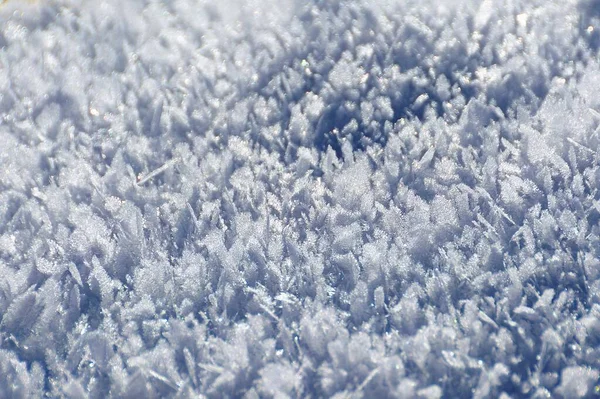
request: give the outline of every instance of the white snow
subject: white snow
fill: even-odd
[[[8,0],[0,8],[0,397],[338,397],[392,398],[489,397],[591,397],[600,391],[600,187],[599,150],[600,5],[594,0],[493,2],[488,0],[328,1],[54,0]]]

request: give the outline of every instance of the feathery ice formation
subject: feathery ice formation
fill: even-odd
[[[600,363],[600,175],[598,150],[600,126],[600,1],[451,1],[289,0],[202,2],[187,0],[50,0],[34,2],[6,2],[0,15],[0,397],[265,397],[407,398],[474,397],[586,398],[598,391]]]

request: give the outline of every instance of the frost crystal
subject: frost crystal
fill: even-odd
[[[423,398],[592,397],[600,390],[600,157],[600,103],[597,87],[600,76],[600,6],[597,0],[551,2],[318,0],[196,2],[191,0],[9,1],[0,7],[0,397],[248,397]]]

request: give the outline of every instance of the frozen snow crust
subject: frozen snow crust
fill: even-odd
[[[454,398],[459,397],[591,397],[598,392],[600,361],[600,175],[598,150],[600,127],[600,1],[239,1],[201,3],[197,1],[40,1],[32,3],[9,1],[0,14],[0,397],[210,397]]]

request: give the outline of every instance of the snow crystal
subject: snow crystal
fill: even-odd
[[[600,21],[597,1],[554,3],[471,1],[370,2],[362,0],[198,3],[185,0],[80,2],[11,0],[0,5],[0,322],[0,397],[424,397],[590,397],[599,387],[600,297],[598,162],[600,107],[596,87],[599,75]]]

